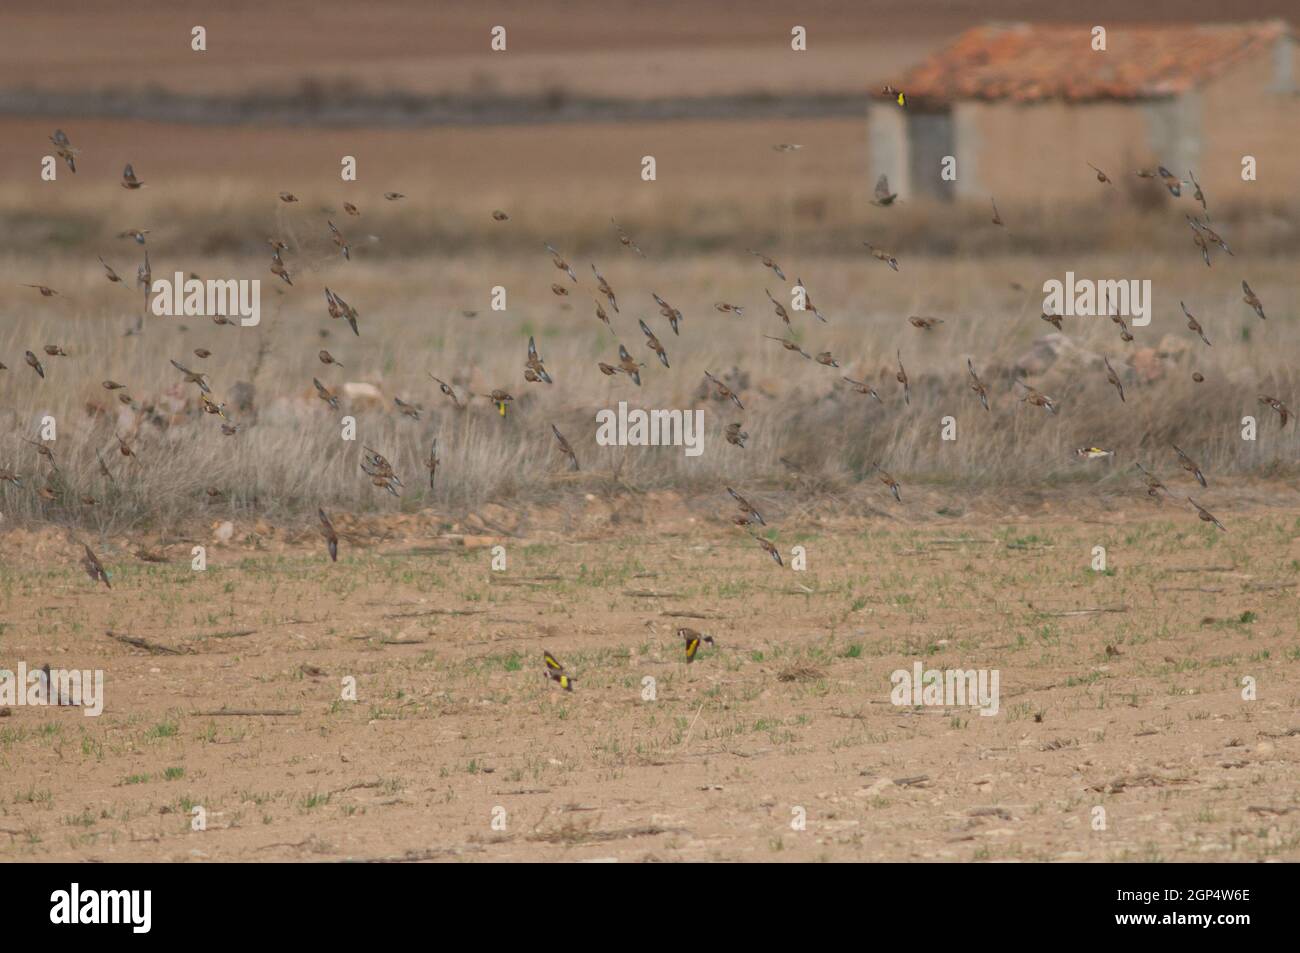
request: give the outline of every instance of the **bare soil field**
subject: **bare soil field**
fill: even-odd
[[[15,706],[0,721],[0,858],[84,860],[1268,860],[1300,858],[1297,589],[1300,578],[1300,497],[1276,484],[1243,491],[1226,535],[1150,501],[1052,493],[1012,500],[917,486],[898,507],[879,486],[829,505],[786,493],[754,493],[781,551],[806,547],[807,571],[778,568],[755,543],[717,518],[730,502],[663,493],[590,501],[578,510],[489,506],[454,524],[436,511],[370,521],[338,517],[341,561],[331,565],[313,526],[241,522],[227,544],[202,531],[169,539],[115,538],[103,552],[114,590],[94,587],[72,563],[71,544],[51,529],[9,534],[0,568],[4,659],[105,670],[104,714]],[[891,705],[891,672],[923,667],[999,670],[1001,704],[993,717],[969,707]],[[715,638],[688,666],[677,629],[685,624]],[[576,677],[572,694],[543,677],[544,648]],[[190,570],[191,543],[209,546],[207,571]],[[506,571],[492,572],[490,545],[505,546]],[[1090,570],[1095,545],[1107,547],[1107,570]],[[145,545],[167,561],[147,564],[131,553]],[[356,701],[341,700],[344,678],[356,679]],[[205,809],[207,830],[191,830],[194,807]],[[144,641],[143,650],[108,637],[107,630]],[[1244,678],[1258,686],[1256,700],[1243,700]]]

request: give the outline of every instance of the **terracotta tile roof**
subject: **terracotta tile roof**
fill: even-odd
[[[955,101],[965,99],[1031,101],[1052,100],[1078,101],[1159,98],[1178,94],[1250,57],[1266,53],[1271,44],[1291,31],[1283,20],[1224,24],[1134,25],[1116,24],[1107,28],[1107,51],[1095,53],[1091,48],[1091,24],[992,24],[971,29],[911,70],[898,85],[914,103]]]

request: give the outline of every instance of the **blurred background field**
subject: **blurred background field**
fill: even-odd
[[[1072,199],[999,198],[1003,228],[992,225],[989,205],[905,195],[892,208],[873,207],[867,104],[878,89],[965,28],[992,19],[1057,20],[1074,12],[1061,4],[926,3],[899,12],[881,4],[813,4],[794,16],[781,5],[502,4],[280,5],[166,6],[125,19],[94,5],[5,16],[0,62],[0,403],[0,465],[20,472],[24,486],[0,485],[6,516],[122,528],[235,508],[280,516],[327,507],[386,510],[669,488],[712,491],[725,482],[794,484],[811,494],[869,479],[876,460],[904,481],[977,487],[1097,481],[1102,491],[1142,495],[1135,460],[1171,478],[1175,441],[1213,475],[1294,476],[1299,437],[1256,399],[1263,393],[1296,403],[1298,207],[1287,197],[1215,203],[1228,183],[1203,180],[1215,226],[1234,247],[1206,269],[1183,217],[1200,207],[1118,167],[1105,187],[1087,167],[1087,143],[1058,175],[1078,181]],[[148,317],[143,335],[124,337],[142,306],[133,278],[147,248],[153,275],[262,279],[262,325],[241,330],[192,319]],[[1079,277],[1151,279],[1154,319],[1127,345],[1105,318],[1067,319],[1064,340],[1039,318],[1044,280]],[[645,407],[706,407],[706,453],[596,447],[594,412],[622,400]],[[839,370],[809,362],[764,337],[784,332],[764,289],[786,303],[800,277],[829,323],[795,312],[793,335],[809,353],[832,352]],[[1092,5],[1090,21],[1218,19],[1214,3]],[[204,369],[242,431],[227,438],[167,359]],[[340,441],[338,417],[313,395],[313,375],[332,388],[370,384],[380,396],[342,399],[360,425],[356,443]],[[358,468],[362,444],[388,455],[407,486],[400,501],[373,487]],[[39,164],[57,127],[80,149],[77,174],[40,182]],[[482,396],[456,410],[428,375],[451,381],[463,397],[501,387],[517,397],[504,421]],[[646,363],[642,388],[598,372],[597,361],[616,363],[618,342]],[[612,333],[594,317],[594,262],[620,297]],[[401,121],[403,103],[462,106],[463,122]],[[45,414],[57,418],[56,474],[29,444]],[[326,285],[360,310],[360,337],[325,312]],[[1059,402],[1056,417],[1019,402],[1013,380],[1024,377]],[[556,384],[526,384],[521,371],[530,334]],[[730,382],[745,404],[743,413],[702,388],[705,369]],[[39,382],[22,360],[48,343],[66,348]],[[293,288],[269,274],[270,236],[284,240]],[[637,318],[653,326],[673,362],[665,371],[645,346]],[[550,432],[555,423],[576,448],[583,471],[571,476]],[[988,414],[967,386],[967,356],[993,392]],[[1092,443],[1117,450],[1115,461],[1081,465],[1071,451]],[[1241,18],[1295,15],[1288,5],[1255,2],[1232,12]],[[654,290],[685,314],[679,337],[656,312]],[[576,286],[552,266],[544,241],[564,251],[580,276]],[[1261,323],[1240,297],[1243,277],[1263,299],[1270,318]],[[897,274],[865,253],[863,240],[888,247],[901,261]],[[499,21],[509,28],[509,53],[488,53],[488,29]],[[1185,329],[1180,300],[1202,319],[1213,348]],[[327,220],[344,229],[354,252],[345,262],[330,242]],[[810,53],[789,53],[790,23],[808,26]],[[442,463],[432,491],[422,464],[435,437]],[[1237,429],[1246,413],[1259,417],[1260,440],[1243,443]],[[1102,354],[1121,371],[1127,403],[1106,382]],[[913,390],[907,405],[893,376],[900,350]],[[644,248],[644,259],[618,244],[611,216]],[[107,378],[128,384],[129,410],[99,386]],[[851,392],[841,376],[870,382],[885,403]],[[127,161],[147,186],[131,193],[117,184]],[[770,253],[786,271],[782,283],[747,251]],[[188,50],[194,22],[209,29],[207,53]],[[743,451],[721,436],[732,421],[751,434]],[[645,119],[648,99],[670,104],[675,119]],[[342,156],[358,158],[359,181],[339,180]],[[909,326],[909,314],[945,319],[932,333]],[[394,396],[423,408],[420,421],[399,415]],[[150,229],[145,247],[116,236],[127,228]],[[957,417],[958,440],[940,441],[943,416]],[[657,181],[640,181],[643,155],[656,157]],[[99,255],[123,276],[127,289],[105,281]],[[496,285],[509,292],[504,314],[488,307]],[[742,318],[715,311],[718,300],[745,306]],[[119,456],[116,434],[128,438],[139,460]],[[115,482],[98,475],[96,450],[110,463]],[[344,368],[317,361],[327,347]],[[59,290],[46,299],[25,282]]]

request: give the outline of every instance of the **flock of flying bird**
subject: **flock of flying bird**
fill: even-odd
[[[1158,178],[1176,199],[1189,183],[1205,217],[1186,215],[1194,243],[1207,266],[1212,266],[1212,248],[1233,256],[1230,246],[1212,227],[1203,190],[1191,172],[1186,183],[1162,167],[1136,172],[1140,178]],[[223,435],[234,436],[241,428],[226,415],[225,404],[214,401],[208,376],[171,359],[185,382],[196,385],[202,411],[220,418]],[[768,525],[759,511],[734,488],[725,487],[738,509],[733,518],[780,567],[784,565],[778,548],[751,528]],[[364,446],[360,467],[375,486],[397,497],[404,484],[388,459],[379,452]],[[618,338],[608,310],[621,314],[616,291],[593,262],[595,316]],[[475,395],[491,401],[503,418],[515,396],[500,387],[482,395],[458,393],[456,387],[430,373],[440,392],[459,410]],[[563,253],[549,243],[544,246],[561,278],[550,285],[554,295],[565,299],[580,285],[578,273]],[[611,377],[621,374],[640,387],[645,362],[638,361],[620,341],[615,362],[597,362],[600,373]],[[359,311],[327,286],[323,289],[328,316],[344,320],[355,335],[360,337]],[[530,336],[522,374],[526,383],[551,385],[554,381]],[[763,334],[786,350],[834,370],[841,366],[829,350],[809,354],[792,336]],[[637,319],[645,346],[665,369],[672,367],[666,347],[644,318]],[[792,307],[828,324],[802,279],[796,277]],[[1019,400],[1055,415],[1057,406],[1053,398],[1018,378],[1013,385],[1024,389]],[[654,290],[650,294],[674,337],[680,336],[684,314]],[[289,246],[272,237],[270,272],[292,287],[293,277],[283,258]],[[708,370],[704,371],[708,389],[740,411],[745,409],[739,394]],[[90,546],[84,544],[82,564],[91,580],[111,588],[108,574]],[[75,174],[78,151],[61,129],[50,137],[57,154]],[[337,561],[339,536],[323,507],[317,512],[331,560]],[[572,691],[572,677],[550,652],[543,653],[548,677]],[[1199,465],[1181,448],[1173,445],[1180,466],[1203,488],[1209,485]],[[687,662],[693,661],[702,643],[713,644],[713,638],[682,627]],[[987,412],[990,408],[988,389],[968,357],[969,386]],[[875,185],[873,205],[889,209],[898,199],[883,174]],[[345,260],[351,261],[351,243],[331,219],[326,223],[331,241]],[[147,313],[152,284],[147,249],[136,276],[136,287],[143,290]],[[791,311],[766,286],[763,291],[786,331],[793,329]],[[780,282],[789,280],[780,264],[767,254],[749,248],[749,253]],[[574,447],[552,423],[553,434],[572,471],[581,468]],[[1171,492],[1152,471],[1136,463],[1152,498]],[[896,272],[901,269],[896,255],[881,247],[863,242],[870,255]],[[871,383],[846,376],[842,379],[853,392],[884,402]],[[645,259],[643,248],[612,218],[619,245]],[[901,502],[900,483],[877,462],[873,469],[896,501]],[[738,421],[724,427],[727,442],[743,449],[749,436]],[[905,403],[910,405],[910,383],[899,348],[896,377]],[[1126,401],[1123,383],[1107,357],[1103,358],[1106,375],[1122,403]],[[1267,320],[1262,302],[1243,279],[1244,300],[1261,320]],[[333,409],[339,410],[338,395],[314,376],[315,393]],[[928,334],[944,323],[943,319],[913,315],[907,322]],[[130,163],[125,166],[120,185],[131,192],[145,187]],[[1212,345],[1198,319],[1182,304],[1188,327],[1207,347]],[[1291,411],[1278,399],[1262,394],[1258,401],[1277,412],[1284,427]],[[432,488],[440,459],[435,437],[425,462]],[[126,405],[134,404],[124,385],[108,379],[102,385]],[[395,396],[394,405],[401,414],[419,420],[421,407]],[[42,359],[29,349],[24,360],[41,380],[47,377]],[[1086,446],[1075,453],[1086,460],[1114,456],[1114,451]],[[719,300],[716,311],[743,318],[747,306]],[[1103,305],[1126,343],[1134,340],[1122,317]],[[117,235],[145,246],[149,229],[131,228]],[[28,439],[54,472],[58,469],[50,446]],[[1200,519],[1225,531],[1221,522],[1188,495]],[[125,280],[100,256],[107,281],[125,286]],[[21,487],[21,477],[12,469],[0,467],[0,479]],[[42,347],[47,359],[68,356],[60,345],[48,344]],[[115,433],[120,453],[128,458],[136,456],[129,442]],[[317,354],[322,365],[344,367],[324,348]],[[1106,172],[1088,162],[1100,184],[1114,185]],[[1063,316],[1043,313],[1041,319],[1062,330]],[[45,298],[59,293],[45,284],[30,284]],[[36,491],[46,500],[56,499],[55,490],[47,484]],[[278,200],[289,205],[300,201],[292,192],[281,191]],[[889,86],[881,92],[905,105],[903,94]],[[355,204],[346,201],[342,207],[349,217],[361,214]],[[494,222],[508,222],[509,214],[498,209],[491,214]],[[113,479],[104,459],[97,454],[101,475]],[[994,200],[992,225],[1005,226]],[[797,151],[798,145],[782,144],[772,147],[779,152]],[[384,192],[386,201],[400,201],[402,192]],[[193,352],[201,360],[212,353],[200,347]],[[213,315],[215,324],[230,324],[228,317]],[[85,495],[81,503],[92,506],[96,501]],[[127,335],[141,332],[143,319]]]

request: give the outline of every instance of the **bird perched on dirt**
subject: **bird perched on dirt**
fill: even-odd
[[[669,361],[663,346],[644,321],[639,319],[640,327],[647,339],[647,346],[656,353],[660,361],[666,368],[670,367]]]
[[[741,512],[745,518],[745,523],[756,523],[760,525],[766,525],[765,521],[759,511],[743,497],[730,487],[726,487],[727,492],[737,503]]]
[[[337,562],[339,538],[332,523],[322,508],[318,508],[318,513],[319,519],[322,525],[322,534],[327,542],[327,546],[331,561]]]
[[[872,465],[879,475],[880,481],[888,487],[897,502],[901,502],[901,486],[895,478],[881,467],[877,461]]]
[[[143,187],[144,183],[139,181],[131,163],[127,163],[124,168],[121,185],[128,190],[137,190]]]
[[[976,393],[982,405],[986,411],[990,410],[986,387],[980,379],[973,366],[972,360],[968,357],[968,372],[971,379],[969,383],[970,388]]]
[[[1210,341],[1206,336],[1202,327],[1195,317],[1189,312],[1181,300],[1180,305],[1187,320],[1187,327],[1191,330],[1198,334],[1206,345],[1210,347]]]
[[[552,423],[552,431],[558,442],[561,452],[565,454],[569,459],[570,469],[579,472],[580,468],[576,454],[567,440],[560,432],[556,426]]]
[[[573,678],[566,671],[564,666],[548,651],[544,650],[543,654],[544,658],[545,673],[548,679],[556,682],[562,688],[567,691],[573,691]]]
[[[1242,287],[1244,294],[1243,300],[1252,307],[1259,318],[1266,321],[1266,316],[1261,302],[1245,280],[1242,280]]]
[[[875,197],[871,204],[881,207],[887,207],[893,204],[898,197],[897,193],[892,193],[889,187],[887,176],[882,174],[879,178],[875,186],[874,193]]]
[[[702,634],[688,627],[680,627],[677,631],[678,638],[683,638],[687,664],[693,662],[701,644],[706,643],[712,648],[715,644],[713,637]]]
[[[1280,426],[1285,427],[1290,416],[1290,411],[1280,400],[1266,395],[1260,395],[1258,399],[1260,404],[1267,405],[1280,415]]]
[[[770,257],[762,253],[748,248],[750,254],[760,259],[764,267],[771,269],[782,281],[787,280],[783,271],[777,263]]]
[[[1193,475],[1197,481],[1203,487],[1208,487],[1207,481],[1199,467],[1185,452],[1175,445],[1170,444],[1178,455],[1180,464],[1184,470]]]
[[[899,271],[899,267],[897,259],[890,253],[869,243],[864,241],[864,245],[874,257],[883,262],[887,263],[892,270]]]
[[[1107,374],[1108,382],[1117,389],[1121,402],[1125,402],[1125,397],[1122,382],[1107,358],[1103,355],[1103,359]]]
[[[1207,510],[1198,504],[1191,498],[1187,497],[1188,501],[1195,507],[1198,512],[1198,516],[1201,521],[1211,523],[1220,530],[1226,532],[1226,527],[1219,521]]]
[[[84,554],[81,564],[93,584],[102,581],[108,589],[112,589],[111,584],[107,573],[99,559],[87,544],[83,544]]]
[[[576,273],[557,249],[547,242],[544,247],[551,253],[555,267],[568,275],[575,284],[578,281]]]

